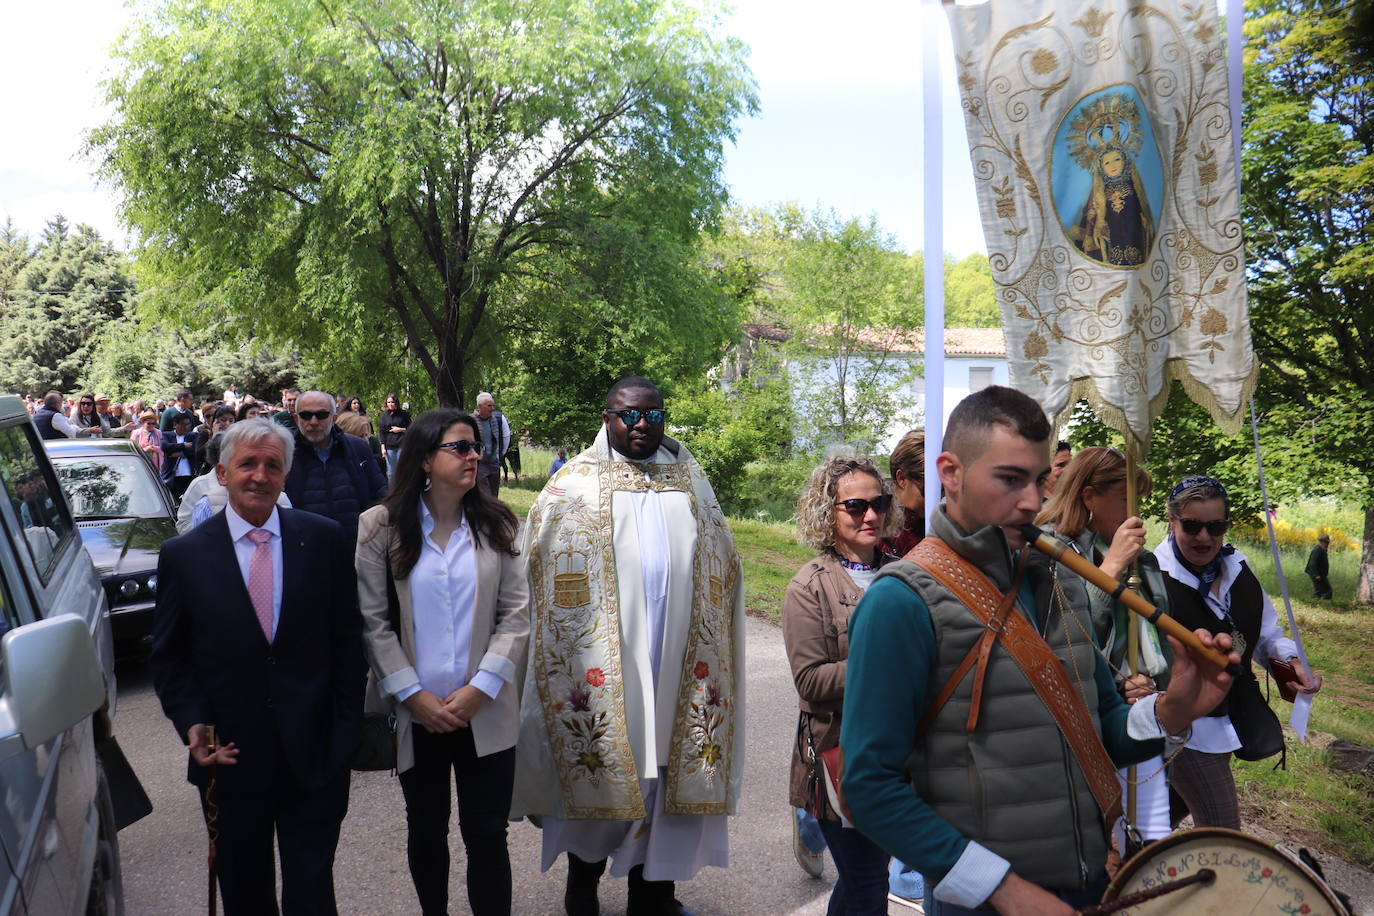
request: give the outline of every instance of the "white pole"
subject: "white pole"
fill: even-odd
[[[923,157],[924,165],[923,198],[924,273],[925,481],[927,531],[941,493],[935,458],[942,452],[944,413],[944,314],[941,95],[939,30],[946,28],[940,0],[927,0],[922,44],[923,78]]]

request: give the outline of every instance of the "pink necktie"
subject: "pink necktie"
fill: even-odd
[[[274,581],[271,543],[272,533],[261,528],[248,531],[248,536],[256,546],[250,564],[248,580],[248,590],[258,621],[269,644],[273,641],[273,601]]]

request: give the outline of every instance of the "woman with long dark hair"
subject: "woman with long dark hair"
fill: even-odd
[[[360,605],[371,672],[370,709],[389,702],[397,717],[397,770],[406,805],[408,862],[423,914],[447,913],[449,868],[450,772],[456,776],[461,837],[466,848],[468,899],[475,916],[510,913],[512,891],[506,832],[513,786],[520,689],[515,673],[524,657],[529,631],[525,571],[516,546],[517,519],[507,506],[475,486],[481,444],[472,416],[451,408],[423,413],[407,432],[406,446],[386,500],[360,516],[356,562]]]
[[[403,438],[412,421],[410,413],[402,407],[398,395],[394,393],[387,393],[384,402],[384,410],[380,418],[377,431],[385,448],[388,476],[394,476],[401,453]]]

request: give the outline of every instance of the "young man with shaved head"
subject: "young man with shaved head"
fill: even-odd
[[[857,828],[926,878],[926,913],[935,916],[987,913],[1065,914],[1100,899],[1106,885],[1103,813],[1120,809],[1114,769],[1161,753],[1161,739],[1180,737],[1196,717],[1212,709],[1229,688],[1230,677],[1177,645],[1169,690],[1127,707],[1094,645],[1089,610],[1081,581],[1026,544],[1020,528],[1038,513],[1049,468],[1050,426],[1037,402],[1007,387],[991,386],[962,400],[950,417],[937,467],[947,497],[934,514],[928,537],[901,561],[885,567],[852,616],[841,744],[845,752],[844,793]],[[1230,651],[1229,637],[1198,632],[1204,644]]]

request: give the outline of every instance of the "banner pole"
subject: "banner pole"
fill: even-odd
[[[943,202],[941,96],[939,30],[943,28],[944,11],[939,0],[929,0],[925,5],[926,21],[922,39],[923,105],[923,157],[924,339],[923,344],[925,391],[924,415],[925,437],[925,459],[924,478],[927,531],[942,494],[935,460],[943,449],[944,398],[944,351]]]

